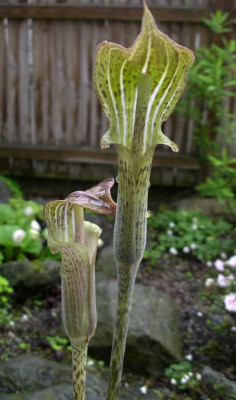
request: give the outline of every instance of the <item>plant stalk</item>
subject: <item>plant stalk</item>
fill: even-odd
[[[86,371],[87,351],[88,343],[86,342],[78,342],[76,343],[71,343],[72,345],[72,354],[73,376],[73,400],[84,400],[85,398],[85,391]]]
[[[131,266],[123,265],[117,263],[118,279],[117,307],[116,314],[116,318],[114,330],[112,350],[107,396],[106,400],[114,400],[118,398],[119,389],[122,373],[128,327],[132,299],[135,280],[138,268],[137,264],[129,265]]]

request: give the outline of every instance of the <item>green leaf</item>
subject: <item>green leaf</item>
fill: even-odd
[[[5,204],[0,204],[0,224],[5,223],[10,220],[10,219],[12,215],[12,210],[10,206],[11,205]]]
[[[15,247],[19,247],[21,243],[17,243],[13,242],[13,234],[18,228],[19,230],[19,226],[15,225],[0,225],[0,245],[7,246]]]
[[[102,104],[103,109],[109,120],[109,130],[103,137],[101,147],[109,147],[110,143],[115,143],[131,149],[133,140],[137,130],[139,131],[141,156],[151,147],[160,144],[168,144],[174,151],[178,151],[177,146],[161,132],[162,124],[172,112],[184,89],[186,82],[187,71],[193,61],[193,54],[188,48],[177,45],[158,29],[153,18],[144,1],[144,12],[141,32],[132,47],[126,48],[114,43],[103,42],[99,45],[96,56],[94,74],[94,83],[97,94]],[[145,98],[141,109],[137,106]]]
[[[42,247],[42,243],[40,239],[33,239],[29,236],[27,235],[25,239],[21,242],[20,246],[23,252],[25,253],[29,253],[39,256],[41,252],[43,245]]]

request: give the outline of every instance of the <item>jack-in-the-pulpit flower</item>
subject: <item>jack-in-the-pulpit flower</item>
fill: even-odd
[[[147,201],[151,167],[154,151],[157,144],[164,144],[170,146],[174,151],[178,151],[178,146],[162,133],[162,124],[169,117],[182,93],[186,83],[187,72],[194,58],[192,51],[175,43],[159,30],[144,0],[144,11],[141,32],[133,45],[128,49],[114,43],[102,42],[98,48],[95,61],[94,76],[94,86],[109,121],[109,131],[102,137],[101,148],[108,148],[112,142],[117,145],[118,155],[118,191],[117,208],[114,235],[114,253],[118,274],[118,296],[117,317],[114,337],[109,386],[107,400],[113,400],[117,398],[123,360],[129,313],[136,272],[144,253],[146,243],[147,211]]]
[[[80,400],[84,399],[85,370],[87,349],[88,342],[94,334],[96,326],[95,270],[95,261],[99,237],[101,233],[100,227],[94,224],[84,220],[83,207],[99,213],[108,214],[114,214],[116,210],[116,205],[113,201],[110,195],[110,189],[115,181],[111,178],[104,181],[98,185],[86,191],[79,191],[71,193],[66,199],[52,201],[47,204],[44,209],[44,217],[47,224],[48,234],[48,245],[52,253],[61,252],[62,261],[61,268],[62,308],[62,318],[65,331],[69,338],[72,346],[73,360],[74,400]]]
[[[164,135],[161,129],[163,123],[169,116],[173,110],[185,87],[187,72],[194,58],[192,51],[175,43],[171,40],[157,28],[155,21],[144,1],[144,13],[141,32],[132,47],[127,49],[115,43],[103,42],[99,45],[96,56],[94,74],[94,85],[104,111],[109,120],[109,130],[103,137],[101,143],[102,148],[109,147],[111,143],[117,144],[119,169],[118,174],[119,187],[114,241],[116,262],[139,263],[143,255],[146,239],[147,196],[153,155],[156,145],[163,144],[170,146],[174,151],[178,151],[177,145]]]

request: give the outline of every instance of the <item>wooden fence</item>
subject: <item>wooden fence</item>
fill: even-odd
[[[114,41],[129,48],[139,32],[142,13],[141,0],[112,0],[28,1],[0,1],[0,173],[16,175],[56,177],[98,180],[117,173],[115,149],[101,151],[99,147],[100,138],[107,129],[107,121],[102,111],[92,85],[92,77],[94,58],[97,45],[103,40]],[[153,0],[148,2],[160,28],[178,43],[195,50],[199,45],[208,45],[214,38],[207,27],[202,22],[202,18],[219,9],[227,10],[233,16],[236,5],[236,1],[226,0]],[[153,183],[170,184],[193,186],[201,180],[201,163],[193,140],[193,122],[174,113],[164,125],[164,132],[180,146],[180,154],[173,154],[164,146],[159,146],[154,159],[154,166],[152,178]]]

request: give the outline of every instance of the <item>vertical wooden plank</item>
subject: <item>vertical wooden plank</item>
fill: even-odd
[[[118,22],[119,36],[118,43],[125,47],[127,47],[126,41],[126,37],[125,33],[128,25],[130,23],[126,21],[121,21],[123,22]]]
[[[6,101],[7,105],[7,141],[11,142],[16,141],[21,139],[17,136],[18,124],[18,116],[17,97],[18,75],[18,41],[19,25],[18,21],[10,20],[8,22],[8,35],[7,58],[7,97]]]
[[[18,96],[19,118],[19,126],[18,126],[20,138],[21,143],[29,143],[29,77],[28,50],[28,31],[27,20],[19,22],[19,38],[18,57],[19,69]],[[17,40],[17,37],[14,39]]]
[[[49,85],[47,73],[48,73],[48,63],[44,61],[47,59],[48,49],[48,41],[44,39],[47,34],[47,21],[38,21],[34,20],[33,49],[33,71],[34,93],[34,113],[35,117],[36,129],[37,143],[48,143],[48,110],[49,106],[47,89],[46,91],[43,89]]]
[[[126,24],[124,33],[125,37],[124,39],[125,47],[129,47],[133,44],[135,40],[138,35],[141,25],[142,24],[132,21],[131,21],[127,23]]]
[[[106,20],[104,20],[103,24],[103,28],[101,32],[102,37],[103,35],[103,40],[114,41],[112,32],[112,24],[110,21]],[[102,110],[100,103],[99,101],[98,103],[100,119],[100,133],[99,137],[100,137],[107,131],[109,126],[107,117],[105,115]]]
[[[63,104],[63,72],[62,49],[63,37],[62,22],[50,21],[49,28],[49,54],[50,76],[50,84],[51,88],[50,95],[50,118],[51,122],[50,127],[50,142],[56,144],[61,144],[63,141],[63,133],[62,124],[64,111]]]
[[[75,136],[76,138],[76,126],[78,107],[78,79],[79,61],[78,52],[79,48],[78,41],[78,35],[79,23],[76,21],[72,21],[68,22],[65,22],[63,27],[64,33],[63,37],[63,41],[65,64],[65,90],[64,94],[65,102],[65,140],[67,144],[72,145],[76,143]],[[81,59],[80,62],[84,62]]]
[[[89,23],[80,21],[79,30],[79,93],[78,116],[78,125],[76,139],[76,144],[88,145],[87,137],[88,127],[88,120],[89,116],[88,112],[89,104],[89,97],[90,91],[89,87],[90,83],[89,76],[89,56],[88,52],[90,40],[90,27]]]
[[[0,78],[1,76],[0,83],[0,143],[4,141],[5,139],[5,125],[6,117],[5,106],[6,86],[5,87],[6,81],[6,51],[5,36],[5,32],[4,21],[0,19]]]
[[[44,67],[43,57],[42,50],[43,40],[42,35],[44,22],[40,21],[34,21],[33,26],[33,87],[34,89],[32,95],[31,101],[33,102],[34,116],[36,128],[35,129],[36,131],[37,143],[44,143],[43,136],[42,128],[43,124],[43,116],[41,102],[42,104],[41,93],[42,78]],[[45,47],[44,52],[47,53],[47,47]]]
[[[32,143],[36,143],[37,138],[36,137],[36,129],[35,108],[35,103],[34,99],[35,95],[34,86],[34,73],[33,69],[34,59],[34,43],[33,24],[33,20],[29,18],[28,23],[28,52],[29,74],[29,142]]]
[[[99,146],[99,142],[98,121],[98,99],[92,84],[92,74],[90,74],[91,78],[91,94],[90,115],[90,145],[93,146]],[[94,57],[99,40],[100,42],[99,27],[97,22],[92,22],[91,25],[91,61],[92,67],[93,69]]]
[[[34,38],[41,44],[39,55],[37,55],[41,58],[37,60],[37,66],[40,71],[38,71],[39,79],[38,85],[41,90],[41,99],[40,106],[42,118],[41,126],[42,136],[42,142],[49,144],[50,142],[50,130],[52,123],[50,112],[50,96],[51,90],[50,73],[49,50],[49,21],[43,21],[39,24],[38,22],[38,38]],[[34,68],[36,68],[36,60],[34,63]],[[37,46],[36,48],[36,54],[37,52]]]
[[[31,143],[43,143],[42,124],[43,126],[43,116],[41,108],[41,72],[43,69],[44,64],[43,59],[44,54],[47,53],[47,46],[44,47],[44,52],[40,51],[43,43],[43,38],[40,34],[44,30],[38,29],[40,25],[41,27],[44,22],[35,20],[31,22],[30,33],[31,37],[29,41],[30,51],[32,54],[32,65],[30,65],[30,74],[32,75],[32,79],[30,83],[30,129]],[[39,173],[40,168],[39,161],[34,159],[31,163],[31,168],[34,172]],[[28,0],[28,3],[33,4],[44,4],[46,0]]]

